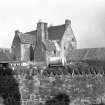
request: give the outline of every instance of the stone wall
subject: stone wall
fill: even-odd
[[[27,70],[23,70],[21,73],[21,75],[14,75],[17,80],[18,80],[20,85],[20,89],[22,100],[22,105],[29,105],[40,104],[44,104],[46,100],[50,99],[54,96],[60,93],[65,93],[70,96],[69,97],[71,101],[71,104],[79,104],[81,105],[85,103],[85,104],[100,103],[100,101],[104,102],[105,101],[104,96],[105,98],[105,79],[104,75],[100,74],[79,75],[74,75],[66,74],[68,75],[61,74],[63,75],[58,75],[54,76],[53,74],[50,74],[50,76],[42,75],[40,71],[41,70],[36,69],[33,74],[32,71],[33,73],[32,69],[29,70],[31,71]]]
[[[21,61],[30,61],[30,44],[21,44]]]
[[[41,64],[39,63],[46,63],[46,51],[42,42],[37,42],[34,52],[34,62]]]

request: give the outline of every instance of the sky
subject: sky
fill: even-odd
[[[41,18],[41,21],[47,22],[50,26],[52,24],[53,26],[63,24],[65,23],[65,19],[70,19],[71,21],[71,25],[75,36],[77,40],[77,48],[88,48],[101,47],[105,47],[105,0],[0,0],[0,48],[10,48],[15,34],[14,31],[17,30],[18,30],[24,33],[36,29],[36,24]]]

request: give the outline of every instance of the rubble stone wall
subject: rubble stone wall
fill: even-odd
[[[19,81],[20,87],[19,87],[20,89],[22,101],[22,105],[29,105],[44,104],[46,100],[50,99],[54,96],[60,93],[65,93],[70,96],[69,97],[71,101],[71,104],[79,104],[81,105],[85,103],[85,104],[100,103],[100,101],[104,102],[105,92],[105,76],[99,73],[100,74],[78,75],[70,75],[72,74],[64,75],[65,74],[59,75],[55,75],[55,76],[51,74],[50,76],[41,75],[41,74],[37,72],[36,75],[34,72],[34,75],[30,75],[30,71],[27,71],[27,73],[21,73],[21,75],[14,75],[15,78]]]

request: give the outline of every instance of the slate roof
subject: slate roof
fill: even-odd
[[[65,25],[60,25],[58,26],[52,26],[48,28],[48,39],[51,40],[61,40],[62,37],[65,31]]]
[[[85,60],[92,60],[105,61],[105,48],[86,48],[84,49],[77,49],[70,51],[67,57],[67,60],[72,60],[76,61]]]
[[[34,44],[35,46],[36,42],[36,35],[26,34],[27,33],[23,34],[20,34],[19,37],[22,43],[29,44]],[[45,43],[43,43],[48,51],[52,51],[56,49],[54,42],[50,41],[51,40],[46,40]]]
[[[52,40],[61,40],[62,37],[65,31],[65,25],[61,25],[57,26],[52,26],[48,27],[48,38],[49,40],[48,40],[44,43],[47,50],[50,51],[54,51],[56,48],[55,44],[53,43],[55,42],[49,41]],[[32,31],[28,32],[27,32],[21,35],[20,36],[21,42],[26,43],[32,44],[32,43],[36,41],[37,30]]]
[[[48,51],[52,51],[56,50],[56,46],[55,46],[54,42],[50,41],[51,40],[46,40],[44,44],[46,48]]]
[[[48,39],[51,40],[60,40],[62,37],[64,33],[65,29],[65,25],[61,25],[57,26],[52,26],[48,27]],[[37,30],[33,31],[27,32],[24,34],[36,35],[37,34]]]
[[[20,34],[19,37],[22,43],[34,44],[36,40],[36,36],[35,35],[27,34]]]
[[[37,34],[37,30],[33,30],[35,31],[26,32],[25,34],[36,35]]]

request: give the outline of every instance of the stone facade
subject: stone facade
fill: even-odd
[[[47,39],[46,40],[47,35],[46,37],[47,33],[46,35],[47,25],[47,23],[40,22],[38,23],[37,24],[37,34],[36,45],[34,51],[34,55],[35,63],[42,63],[46,62],[46,50],[44,44]]]
[[[64,58],[66,58],[66,54],[68,50],[69,51],[68,49],[72,49],[71,50],[76,48],[76,40],[71,27],[71,21],[69,20],[65,20],[65,24],[56,26],[52,26],[48,27],[47,24],[47,23],[42,22],[38,22],[37,25],[37,29],[34,31],[32,31],[24,33],[17,31],[15,31],[15,36],[12,43],[12,52],[14,60],[18,60],[27,62],[42,63],[40,62],[47,63],[48,65],[50,57],[57,57],[61,59]],[[31,46],[31,51],[30,49]]]
[[[38,104],[42,103],[42,105],[46,102],[46,100],[50,99],[60,93],[65,93],[68,95],[69,95],[70,100],[70,104],[76,105],[78,102],[78,105],[84,105],[96,104],[100,103],[102,97],[102,102],[105,102],[105,77],[99,73],[99,74],[95,75],[97,74],[81,75],[75,75],[77,74],[72,75],[68,73],[65,75],[66,74],[58,75],[55,76],[51,74],[49,75],[51,76],[47,76],[36,73],[36,74],[32,76],[34,77],[30,77],[29,72],[30,71],[31,73],[31,70],[29,70],[25,69],[24,73],[19,75],[15,76],[17,80],[18,80],[20,85],[19,86],[21,94],[22,101],[22,105],[28,105],[26,104],[30,102],[34,103],[31,105]],[[35,71],[37,71],[36,69]]]
[[[30,53],[30,45],[28,44],[21,44],[21,61],[30,61],[30,55],[29,57]]]
[[[14,61],[15,60],[21,60],[21,44],[19,36],[18,37],[19,32],[17,31],[15,31],[15,35],[14,39],[12,43],[12,48],[11,46],[12,49],[12,53]]]
[[[68,50],[72,50],[77,48],[77,42],[75,37],[74,36],[73,31],[71,27],[71,21],[70,20],[66,20],[65,23],[66,25],[64,34],[61,41],[62,57],[63,56],[65,56],[66,57],[68,52],[70,51]]]

